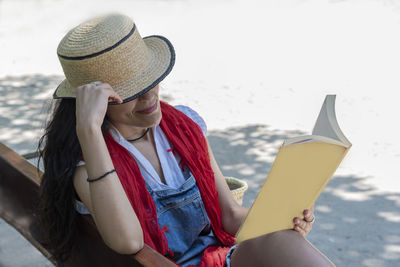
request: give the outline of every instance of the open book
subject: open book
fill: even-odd
[[[337,122],[335,112],[335,95],[327,95],[311,135],[295,137],[285,140],[280,148],[266,180],[237,234],[237,243],[269,233],[281,230],[294,228],[293,217],[303,218],[303,209],[310,209],[336,170],[350,148],[351,144],[341,131]]]

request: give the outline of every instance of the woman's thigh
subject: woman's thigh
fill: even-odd
[[[334,266],[332,262],[309,242],[297,232],[292,230],[284,230],[254,238],[240,243],[232,254],[231,259],[231,267],[244,266],[266,266],[270,267],[275,266],[306,266],[310,267],[315,266],[321,267],[326,266]]]

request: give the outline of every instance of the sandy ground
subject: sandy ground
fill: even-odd
[[[58,42],[68,29],[94,15],[118,10],[133,17],[142,36],[160,34],[170,38],[177,52],[175,69],[163,83],[162,98],[173,104],[189,105],[203,116],[208,126],[208,135],[218,162],[225,175],[238,177],[248,181],[249,189],[244,198],[244,205],[251,205],[273,162],[277,149],[285,138],[310,133],[323,100],[326,94],[337,94],[337,118],[343,131],[353,144],[352,149],[316,203],[317,221],[308,239],[339,266],[400,266],[400,178],[397,171],[400,160],[400,129],[397,118],[400,113],[398,102],[400,83],[398,72],[400,65],[400,3],[388,0],[315,0],[257,1],[253,0],[181,1],[98,1],[58,0],[29,1],[0,0],[0,140],[21,154],[34,150],[46,116],[46,107],[56,86],[64,78],[55,53]],[[11,228],[4,221],[0,221],[0,266],[51,266],[48,262]]]

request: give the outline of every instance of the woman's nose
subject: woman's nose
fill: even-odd
[[[139,95],[139,100],[148,100],[152,99],[155,95],[157,90],[156,90],[158,86],[156,86],[140,96]]]
[[[150,90],[145,93],[139,96],[139,99],[142,100],[148,100],[152,98],[153,97],[153,93],[151,91],[153,90]]]

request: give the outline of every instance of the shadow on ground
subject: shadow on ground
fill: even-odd
[[[37,140],[44,125],[52,93],[62,79],[62,76],[33,74],[34,75],[14,76],[7,76],[0,79],[0,140],[12,148],[20,153],[26,153],[35,149]]]
[[[332,260],[338,266],[398,266],[400,259],[400,194],[385,194],[368,185],[368,180],[372,177],[359,177],[354,175],[335,176],[328,184],[315,205],[317,220],[308,238],[312,243]],[[222,131],[209,131],[208,138],[213,149],[215,156],[224,175],[237,177],[245,180],[249,183],[249,188],[244,197],[244,206],[251,206],[272,165],[275,156],[279,147],[284,139],[299,135],[306,134],[299,131],[283,132],[271,129],[264,125],[248,125],[250,126],[230,128]]]

